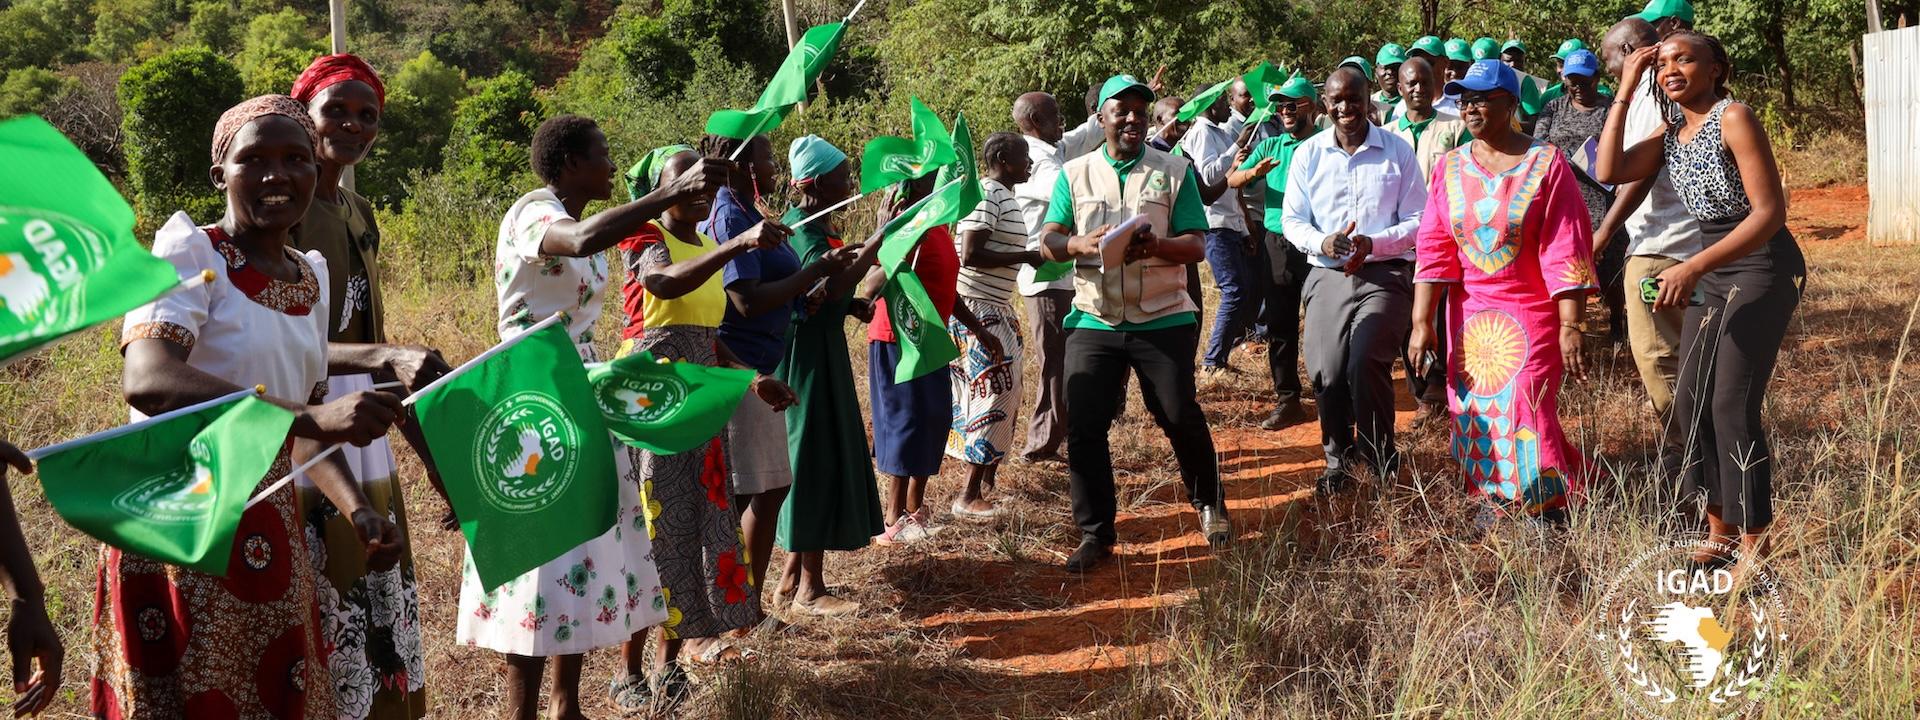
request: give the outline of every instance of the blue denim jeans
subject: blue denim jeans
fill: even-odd
[[[1254,273],[1268,271],[1263,267],[1256,267],[1257,256],[1248,252],[1245,233],[1228,229],[1210,229],[1205,235],[1205,256],[1221,296],[1203,362],[1207,368],[1226,368],[1232,349],[1245,339],[1258,313],[1260,305]]]

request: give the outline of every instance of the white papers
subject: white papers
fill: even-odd
[[[1100,245],[1102,271],[1118,269],[1125,265],[1127,252],[1133,236],[1138,232],[1149,227],[1147,215],[1137,214],[1108,232],[1102,239]]]

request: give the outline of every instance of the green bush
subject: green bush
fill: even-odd
[[[477,195],[507,195],[530,179],[528,148],[534,129],[546,114],[529,77],[516,71],[509,72],[474,83],[472,94],[456,106],[444,169],[455,185]]]
[[[44,113],[48,102],[70,90],[74,82],[40,67],[27,67],[6,72],[4,81],[0,81],[0,116],[10,116],[29,113]]]
[[[382,117],[381,134],[369,158],[356,171],[357,190],[375,202],[384,205],[398,205],[408,196],[410,174],[419,170],[441,167],[457,103],[467,95],[467,81],[458,69],[441,61],[429,51],[423,51],[387,79],[386,106]]]
[[[185,38],[187,42],[204,45],[221,54],[230,54],[239,48],[241,39],[238,33],[242,26],[242,16],[237,8],[226,0],[199,0],[191,5],[190,17],[186,29]]]
[[[284,8],[276,12],[255,17],[248,23],[243,49],[236,58],[236,64],[241,74],[246,92],[250,96],[274,93],[286,93],[300,73],[317,55],[324,54],[327,48],[306,16],[290,8]]]
[[[94,57],[111,62],[122,62],[148,55],[148,51],[161,45],[163,32],[176,20],[173,4],[167,0],[96,0],[90,14],[93,18],[93,33],[87,48]],[[62,22],[74,22],[78,18],[66,18]]]
[[[207,175],[212,132],[222,111],[243,99],[241,76],[234,66],[204,47],[189,47],[168,52],[129,69],[121,78],[116,96],[124,114],[123,125],[129,185],[135,196],[144,227],[151,225],[176,210],[184,210],[197,219],[209,219],[219,212],[223,201],[213,190]]]
[[[627,80],[644,96],[659,98],[669,96],[685,85],[696,69],[690,46],[675,35],[669,23],[660,17],[634,16],[623,19],[610,28],[618,57]]]
[[[91,0],[22,0],[0,11],[0,68],[15,69],[32,66],[50,66],[79,59],[84,53],[90,24],[78,21],[91,13]]]

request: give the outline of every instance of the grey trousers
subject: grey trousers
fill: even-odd
[[[1074,291],[1065,289],[1043,291],[1036,295],[1024,297],[1026,327],[1031,329],[1033,342],[1028,348],[1040,369],[1029,428],[1022,454],[1028,456],[1058,454],[1066,438],[1065,383],[1065,354],[1066,330],[1063,325],[1065,317],[1071,309]]]
[[[1391,376],[1393,362],[1402,355],[1410,325],[1412,301],[1412,262],[1399,260],[1368,263],[1351,276],[1341,270],[1316,267],[1310,271],[1304,290],[1306,323],[1303,344],[1309,376],[1316,395],[1326,461],[1330,470],[1350,470],[1357,459],[1366,461],[1380,475],[1391,475],[1398,470],[1398,454],[1393,441],[1395,388]]]

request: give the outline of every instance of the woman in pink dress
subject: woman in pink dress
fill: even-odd
[[[1557,416],[1557,396],[1564,370],[1584,375],[1580,352],[1584,295],[1595,290],[1587,210],[1568,161],[1556,147],[1513,130],[1511,120],[1519,99],[1518,77],[1501,62],[1475,62],[1466,77],[1447,85],[1447,94],[1457,96],[1474,141],[1448,152],[1434,169],[1419,235],[1411,350],[1416,363],[1433,362],[1435,283],[1452,283],[1449,331],[1453,353],[1447,359],[1450,410],[1454,420],[1452,450],[1466,478],[1469,492],[1532,515],[1557,515],[1581,489],[1582,459],[1567,443]]]

